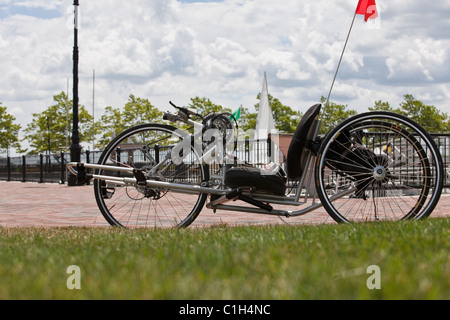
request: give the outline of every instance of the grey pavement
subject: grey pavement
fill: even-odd
[[[81,227],[105,227],[110,225],[104,219],[97,207],[92,186],[70,187],[66,185],[11,182],[0,181],[0,196],[2,202],[0,206],[0,227],[66,227],[70,226]],[[286,218],[246,213],[217,211],[217,213],[205,208],[200,214],[192,226],[193,227],[211,226],[224,224],[231,225],[292,224],[315,224],[334,223],[324,209],[318,209],[302,217]],[[450,194],[443,194],[437,207],[430,217],[450,217]]]

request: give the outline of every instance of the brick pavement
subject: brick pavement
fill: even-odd
[[[0,226],[7,227],[65,227],[69,226],[84,227],[100,227],[109,226],[97,207],[92,186],[70,187],[66,185],[11,182],[0,181],[0,195],[1,199],[0,212]],[[274,224],[311,224],[334,223],[323,208],[300,217],[286,219],[278,217],[246,213],[220,212],[215,213],[205,208],[191,227],[210,226],[222,224],[235,225]],[[437,207],[431,217],[450,217],[450,194],[443,194]]]

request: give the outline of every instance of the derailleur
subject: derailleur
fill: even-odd
[[[144,197],[149,199],[151,198],[154,200],[158,200],[161,198],[161,194],[160,190],[156,189],[149,188],[146,186],[137,186],[136,188],[138,192],[140,192]]]

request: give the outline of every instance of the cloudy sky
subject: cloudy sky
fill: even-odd
[[[263,75],[267,73],[270,93],[291,107],[302,112],[328,93],[358,0],[216,0],[204,1],[182,0],[98,0],[92,1],[80,0],[80,103],[92,110],[92,75],[95,68],[95,113],[98,117],[106,106],[123,107],[131,94],[148,99],[161,110],[169,109],[169,100],[184,106],[195,96],[208,97],[214,102],[235,110],[241,105],[252,108],[262,87]],[[407,93],[450,114],[450,0],[423,1],[419,0],[377,0],[381,23],[378,29],[369,28],[362,16],[357,16],[344,59],[331,99],[362,112],[379,100],[387,101],[396,107],[403,99],[403,95]],[[31,121],[31,113],[42,111],[52,104],[52,96],[66,90],[69,78],[69,97],[72,98],[73,0],[0,0],[0,100],[24,127]]]

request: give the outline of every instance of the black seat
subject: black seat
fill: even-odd
[[[238,167],[227,170],[225,177],[225,185],[231,188],[248,187],[255,189],[255,192],[263,192],[278,195],[284,195],[286,190],[286,178],[282,172],[271,173],[263,169],[252,167]],[[321,108],[321,104],[317,104],[309,109],[302,118],[297,128],[290,145],[287,157],[287,163],[288,177],[293,180],[297,179],[302,175],[306,161],[306,157],[303,151],[307,143],[307,139],[310,135],[313,126],[312,125],[320,112]]]
[[[282,174],[274,174],[265,170],[254,167],[238,167],[227,170],[225,177],[225,185],[231,188],[250,187],[259,193],[267,193],[279,195],[284,195],[286,190],[286,180],[284,179]]]
[[[321,104],[317,104],[313,106],[305,113],[296,129],[288,150],[287,161],[287,172],[289,179],[294,180],[299,179],[302,175],[305,169],[306,159],[307,161],[307,155],[303,152],[305,147],[307,143],[307,138],[311,136],[311,132],[314,128],[313,127],[314,120],[318,117],[322,106]]]

